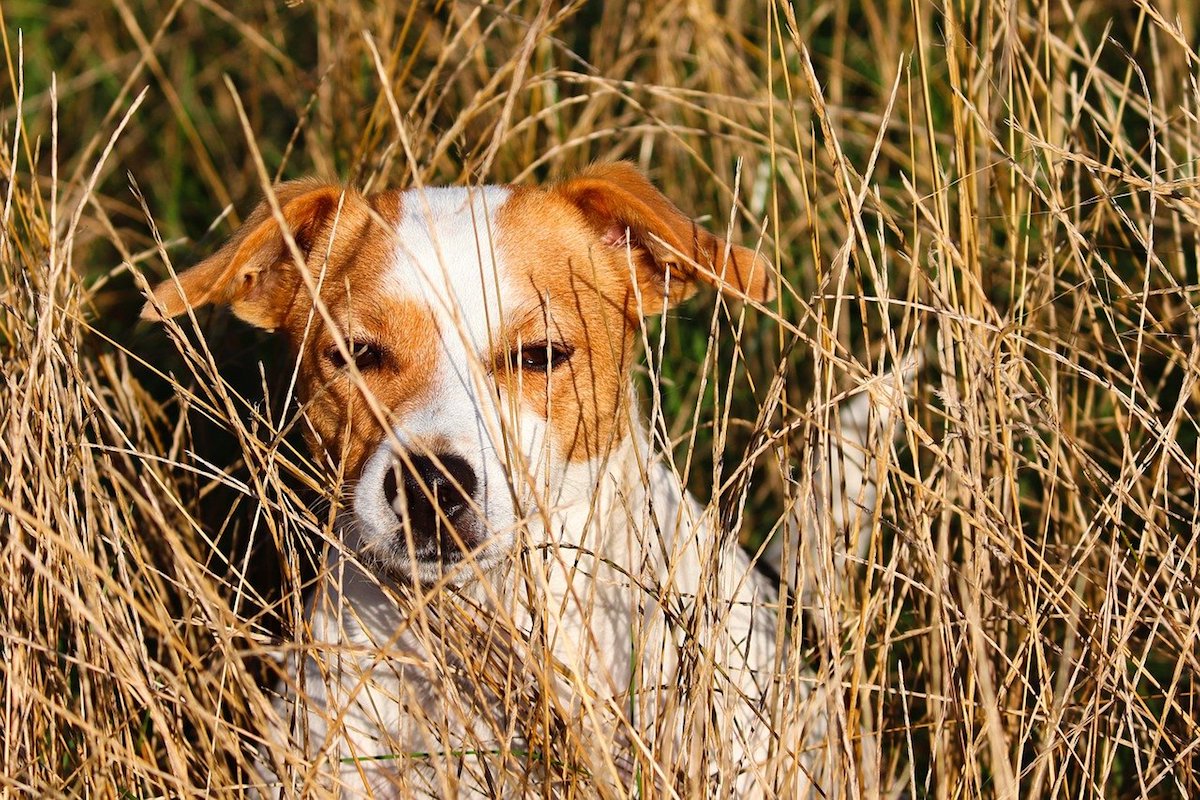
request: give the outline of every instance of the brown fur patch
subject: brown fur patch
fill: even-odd
[[[397,250],[396,231],[402,202],[398,192],[389,192],[358,199],[352,208],[342,209],[347,223],[344,235],[341,225],[326,262],[322,253],[309,259],[316,274],[324,263],[326,269],[320,297],[350,349],[365,342],[380,348],[380,362],[360,371],[361,383],[355,380],[349,367],[335,367],[340,357],[334,335],[319,317],[313,322],[301,358],[299,391],[316,438],[309,443],[318,452],[327,452],[349,477],[355,478],[384,435],[368,393],[386,423],[398,418],[428,395],[430,378],[439,355],[438,328],[432,311],[422,304],[389,297],[381,284]],[[297,303],[284,326],[294,350],[303,337],[311,303]]]
[[[511,197],[497,215],[497,245],[518,297],[506,299],[507,319],[501,341],[506,348],[520,343],[559,341],[575,348],[570,361],[545,375],[530,371],[498,377],[511,393],[520,390],[525,405],[545,415],[564,456],[573,461],[598,457],[610,443],[626,435],[624,402],[636,332],[643,315],[658,313],[693,294],[698,283],[709,283],[731,293],[766,302],[773,294],[769,263],[746,248],[734,245],[696,225],[630,164],[600,164],[551,189],[513,188]]]
[[[512,394],[520,391],[523,404],[546,417],[562,456],[577,462],[601,455],[611,443],[625,435],[623,402],[633,344],[632,289],[624,251],[605,246],[587,224],[581,212],[566,199],[544,190],[513,188],[510,198],[497,214],[497,247],[517,296],[506,298],[506,320],[499,347],[511,349],[521,344],[560,342],[575,348],[571,360],[545,374],[527,370],[520,374],[497,369],[497,381]]]
[[[425,394],[432,365],[437,357],[437,327],[428,308],[387,298],[380,281],[395,255],[402,196],[395,191],[365,197],[354,191],[308,181],[281,184],[275,191],[283,215],[305,260],[310,279],[303,277],[266,202],[260,204],[226,245],[211,257],[155,288],[155,297],[167,317],[210,302],[227,302],[238,316],[255,325],[285,332],[294,354],[301,357],[298,392],[313,430],[306,431],[314,452],[327,452],[352,479],[384,434],[363,389],[373,395],[386,422]],[[384,355],[378,364],[362,371],[362,384],[356,383],[348,366],[337,370],[336,338],[312,303],[315,288],[337,329],[349,344],[368,342],[379,345]],[[159,315],[150,303],[142,315],[156,319]]]
[[[361,383],[355,379],[349,367],[335,367],[336,345],[333,335],[323,327],[312,336],[303,356],[300,376],[302,397],[307,400],[306,414],[317,436],[312,446],[331,455],[349,477],[356,477],[384,435],[368,393],[385,421],[403,420],[405,413],[426,400],[430,390],[430,378],[440,354],[437,325],[428,306],[377,296],[370,279],[351,282],[351,290],[325,300],[348,344],[375,343],[382,349],[379,363],[361,371]]]
[[[579,209],[603,241],[616,243],[628,241],[636,255],[637,277],[644,293],[662,295],[666,290],[672,305],[691,295],[699,282],[707,283],[731,295],[766,302],[774,296],[771,265],[766,257],[747,248],[731,243],[698,225],[653,186],[639,170],[628,162],[595,164],[554,188],[555,192],[567,198]],[[669,273],[671,279],[669,288],[664,281]]]

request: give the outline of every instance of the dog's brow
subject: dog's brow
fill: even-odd
[[[505,328],[510,330],[522,328],[528,324],[546,321],[552,317],[545,298],[535,302],[524,303],[517,308],[515,312],[511,312],[504,321]]]

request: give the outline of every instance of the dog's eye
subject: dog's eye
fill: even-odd
[[[574,348],[567,344],[541,342],[524,346],[510,355],[510,362],[523,370],[538,372],[547,372],[568,361],[573,354]]]
[[[349,342],[347,345],[353,362],[360,372],[369,371],[379,366],[383,359],[383,349],[378,345],[371,342]],[[347,365],[347,361],[338,348],[334,347],[327,352],[327,356],[334,369],[344,369]]]

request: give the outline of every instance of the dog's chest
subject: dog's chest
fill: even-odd
[[[522,747],[549,719],[590,730],[600,742],[682,735],[682,723],[670,723],[670,714],[686,717],[684,708],[669,708],[665,698],[690,678],[680,673],[680,654],[696,669],[697,653],[706,654],[741,696],[759,694],[758,672],[770,666],[774,651],[773,626],[750,610],[772,599],[739,550],[714,543],[697,507],[664,470],[644,486],[613,483],[599,507],[566,510],[554,516],[540,546],[525,548],[516,562],[487,582],[422,601],[389,592],[357,567],[342,561],[332,567],[342,587],[325,587],[309,608],[313,640],[334,645],[329,654],[307,661],[302,678],[310,701],[309,742],[339,754],[359,771],[366,762],[370,781],[432,780],[429,770],[410,770],[412,758],[397,760],[390,756],[468,751],[496,753]],[[333,729],[325,723],[334,708],[345,722]],[[738,598],[733,604],[698,606],[722,596]],[[752,648],[742,647],[751,628],[756,628]]]

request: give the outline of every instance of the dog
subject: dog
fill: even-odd
[[[685,794],[768,796],[784,787],[803,797],[830,777],[829,741],[858,738],[819,713],[780,731],[772,722],[781,707],[810,700],[812,677],[782,662],[776,590],[720,524],[688,494],[640,415],[632,377],[645,318],[674,308],[706,284],[752,306],[774,296],[771,261],[695,224],[630,164],[610,162],[546,187],[418,188],[369,194],[308,180],[279,185],[215,255],[155,286],[142,316],[161,321],[207,304],[220,304],[251,325],[285,334],[295,358],[309,446],[340,478],[345,506],[307,614],[306,649],[291,665],[280,710],[292,710],[293,757],[271,763],[286,795],[321,786],[345,796],[504,796],[559,793],[580,780],[601,796],[670,790]],[[840,479],[850,492],[869,483],[858,466]]]

